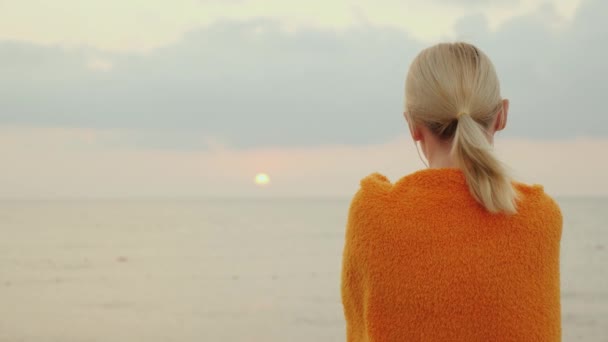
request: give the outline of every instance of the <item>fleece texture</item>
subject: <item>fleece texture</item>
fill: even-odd
[[[361,180],[361,186],[352,200],[349,212],[343,256],[341,286],[342,299],[347,329],[347,341],[401,341],[561,341],[561,325],[559,257],[562,231],[562,214],[556,202],[545,193],[542,186],[513,182],[520,195],[517,215],[490,214],[471,196],[462,170],[452,168],[422,170],[406,176],[393,184],[383,175],[374,173]]]

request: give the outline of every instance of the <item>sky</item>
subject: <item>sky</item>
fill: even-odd
[[[280,0],[100,1],[59,0],[52,2],[13,0],[0,3],[0,198],[115,197],[246,197],[272,196],[349,197],[356,191],[359,179],[372,172],[382,172],[394,180],[423,167],[402,117],[404,81],[410,62],[421,49],[442,41],[465,41],[475,44],[491,56],[501,80],[502,94],[511,103],[507,129],[497,135],[495,149],[520,181],[542,184],[554,196],[608,196],[608,118],[603,101],[607,92],[608,28],[601,13],[608,13],[608,3],[600,0],[456,0],[309,1],[305,3]],[[270,184],[261,188],[252,182],[259,171],[270,174]]]

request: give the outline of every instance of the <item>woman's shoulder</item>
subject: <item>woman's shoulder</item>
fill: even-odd
[[[378,172],[374,172],[366,176],[360,180],[360,190],[370,194],[374,194],[374,193],[378,194],[389,191],[393,186],[390,180],[384,175]]]
[[[350,211],[352,213],[364,211],[368,210],[363,208],[383,197],[390,191],[392,185],[389,179],[381,173],[375,172],[368,175],[361,179],[359,183],[359,188],[352,198],[350,206]]]
[[[362,178],[359,183],[359,188],[352,198],[349,211],[351,220],[366,220],[371,217],[375,216],[375,212],[383,206],[383,200],[390,191],[393,185],[386,176],[378,172],[374,172]]]
[[[397,199],[401,202],[405,201],[412,196],[416,197],[415,194],[420,188],[416,183],[417,179],[416,172],[401,177],[393,182],[386,176],[379,172],[374,172],[364,177],[359,181],[360,185],[351,202],[351,211],[360,212],[365,212],[367,216],[373,213],[379,214],[383,214],[386,208],[393,207]]]
[[[385,194],[391,192],[399,193],[403,190],[408,192],[417,189],[422,189],[433,192],[437,190],[450,190],[450,188],[462,188],[466,183],[465,176],[461,170],[454,168],[444,168],[430,169],[431,168],[415,171],[405,175],[393,182],[390,181],[388,177],[381,173],[377,172],[372,173],[361,179],[360,184],[361,191],[371,194]]]
[[[537,212],[540,212],[547,217],[552,217],[560,222],[562,219],[562,213],[559,205],[555,198],[545,191],[545,187],[543,185],[535,183],[533,184],[529,184],[517,181],[514,181],[513,184],[518,193],[519,197],[520,206],[522,210],[528,208]]]
[[[402,199],[412,197],[416,198],[418,203],[425,202],[420,199],[425,197],[439,196],[443,198],[453,196],[466,196],[469,192],[464,174],[459,169],[444,168],[446,169],[424,169],[405,175],[393,182],[382,173],[374,172],[360,179],[360,186],[353,199],[352,204],[359,207],[382,207],[385,201],[396,197]],[[534,183],[530,184],[519,181],[511,182],[519,195],[519,207],[524,211],[530,211],[541,212],[547,219],[552,218],[559,222],[563,219],[559,203],[546,192],[543,185]]]
[[[515,188],[521,196],[524,196],[529,199],[529,201],[543,205],[554,205],[558,206],[557,201],[546,191],[544,186],[536,183],[530,184],[518,181],[513,181],[512,183]]]

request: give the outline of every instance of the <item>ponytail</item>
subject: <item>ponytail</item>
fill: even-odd
[[[503,107],[499,81],[492,63],[485,53],[471,44],[460,42],[455,43],[441,43],[421,51],[410,66],[406,80],[405,99],[405,108],[411,123],[422,124],[443,141],[452,141],[451,154],[453,159],[465,175],[468,186],[473,197],[490,212],[495,213],[503,212],[510,214],[516,213],[517,194],[504,165],[494,156],[488,132],[498,113]],[[460,113],[455,117],[458,110],[465,110]]]
[[[495,156],[483,126],[467,113],[459,113],[451,151],[453,159],[464,172],[469,189],[474,198],[490,212],[494,213],[503,212],[509,214],[515,214],[517,210],[516,206],[517,194],[506,171],[505,167]]]

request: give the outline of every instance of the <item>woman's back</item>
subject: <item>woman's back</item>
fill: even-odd
[[[392,184],[382,175],[374,174],[364,178],[351,204],[347,228],[342,277],[342,296],[347,324],[347,341],[559,341],[561,335],[559,257],[562,222],[561,212],[555,201],[545,194],[542,187],[514,183],[519,196],[517,213],[513,215],[489,213],[471,194],[464,173],[456,168],[437,168],[422,170],[407,176]]]

